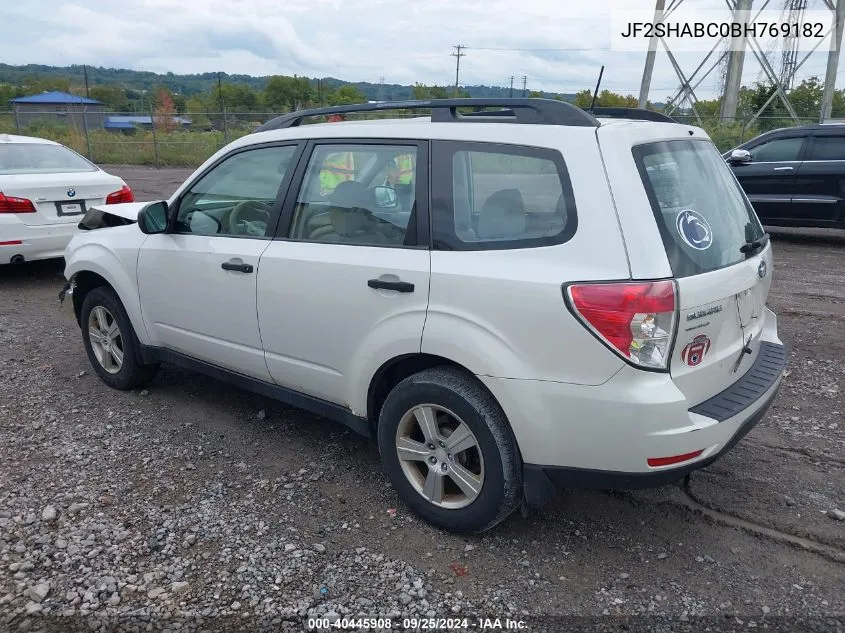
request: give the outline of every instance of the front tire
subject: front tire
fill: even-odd
[[[402,500],[422,518],[450,532],[479,533],[490,529],[510,515],[520,505],[522,489],[522,466],[515,439],[503,411],[491,394],[471,375],[452,367],[435,367],[410,376],[395,386],[386,399],[379,416],[378,444],[385,473]]]
[[[151,381],[158,371],[158,364],[143,364],[140,359],[138,340],[127,313],[116,293],[110,287],[100,286],[90,291],[85,297],[81,311],[81,323],[84,348],[94,370],[103,382],[115,389],[124,390],[132,389]]]

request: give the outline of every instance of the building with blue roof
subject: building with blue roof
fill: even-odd
[[[97,100],[58,91],[50,91],[28,96],[11,99],[10,102],[16,114],[18,125],[23,128],[40,122],[51,123],[58,122],[83,128],[86,124],[90,128],[102,128],[104,124],[104,118],[105,104]]]
[[[148,115],[135,116],[125,115],[110,115],[105,117],[104,128],[111,131],[131,132],[139,128],[148,129],[152,128],[153,117]],[[186,128],[190,126],[192,120],[179,116],[175,116],[171,118],[174,126],[180,128]]]

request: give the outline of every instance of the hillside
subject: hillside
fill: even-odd
[[[110,86],[122,88],[126,90],[142,92],[165,86],[175,94],[187,97],[208,93],[218,82],[218,73],[184,74],[162,73],[88,66],[87,70],[89,86]],[[0,85],[25,86],[48,80],[69,80],[72,87],[79,91],[85,85],[85,73],[83,65],[72,65],[63,67],[31,64],[16,66],[0,63]],[[323,77],[322,84],[332,89],[346,85],[354,86],[370,100],[403,100],[411,98],[413,86],[409,85],[363,82],[352,82],[330,77]],[[254,90],[264,90],[270,77],[265,76],[258,77],[247,75],[220,73],[220,79],[224,82],[247,85]],[[478,85],[462,87],[471,97],[482,98],[508,97],[510,88],[505,87]],[[575,95],[540,92],[542,96],[550,98],[560,96],[569,101],[574,100]],[[516,97],[522,96],[521,91],[515,88],[512,94]],[[318,78],[310,78],[315,85]]]

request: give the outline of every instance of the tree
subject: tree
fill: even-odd
[[[442,99],[452,98],[454,95],[454,87],[428,86],[417,82],[412,89],[413,99],[419,100]],[[471,95],[465,90],[459,89],[457,96],[459,98],[467,98]]]
[[[30,95],[39,94],[43,92],[58,91],[69,93],[71,89],[70,79],[66,77],[29,77],[23,81],[23,90],[26,95]]]
[[[107,110],[118,111],[129,111],[130,107],[129,100],[126,94],[126,91],[117,86],[97,85],[90,88],[90,98],[103,102]]]
[[[177,124],[174,119],[175,109],[172,96],[169,90],[165,88],[160,88],[156,93],[154,99],[154,112],[153,123],[156,129],[166,132],[172,132],[175,128]]]
[[[367,97],[355,87],[351,85],[344,85],[326,95],[326,101],[328,105],[349,105],[363,103],[367,101]]]
[[[264,102],[271,110],[296,110],[312,101],[314,92],[310,81],[304,77],[274,76],[269,79],[264,91]]]
[[[224,82],[220,86],[216,85],[213,86],[210,93],[210,101],[214,109],[221,110],[224,103],[227,112],[251,112],[260,108],[263,101],[262,94],[246,84],[236,84],[228,82]]]

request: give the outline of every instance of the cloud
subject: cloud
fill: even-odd
[[[610,51],[609,27],[611,10],[628,8],[631,0],[597,0],[577,3],[570,0],[494,0],[476,3],[453,0],[136,0],[80,0],[59,5],[58,0],[28,0],[15,5],[8,1],[0,9],[4,33],[0,46],[0,59],[13,64],[36,63],[62,65],[74,63],[180,73],[219,71],[260,75],[279,73],[336,77],[352,81],[378,81],[381,76],[389,83],[454,83],[454,44],[468,46],[461,61],[461,84],[507,85],[511,75],[520,89],[525,74],[529,89],[572,92],[593,87],[601,65],[606,65],[603,88],[637,94],[645,55]],[[659,54],[651,94],[654,101],[667,97],[679,83],[665,54]],[[681,54],[679,60],[689,73],[697,66],[702,54]],[[715,73],[698,89],[699,96],[711,96],[716,86]],[[723,4],[714,0],[686,0],[689,5],[716,9]],[[753,80],[757,70],[755,63],[746,63],[746,81]],[[808,68],[824,67],[824,59]]]

